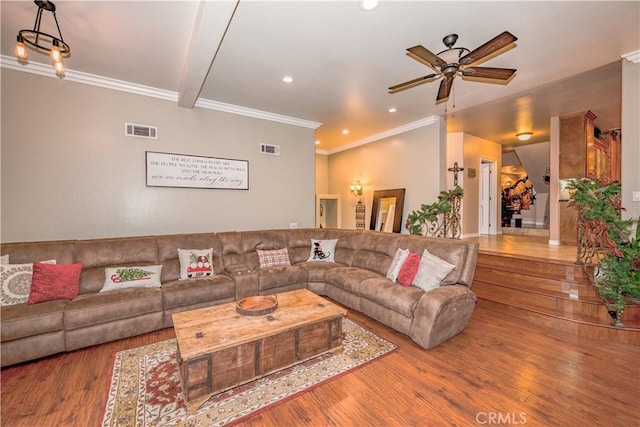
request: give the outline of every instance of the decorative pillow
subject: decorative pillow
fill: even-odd
[[[0,265],[0,280],[1,284],[0,301],[0,306],[7,306],[24,303],[28,302],[32,279],[33,263],[27,263],[25,264],[4,264]],[[55,264],[57,260],[49,260],[41,262],[48,264]]]
[[[69,264],[49,264],[37,262],[33,264],[33,274],[30,293],[28,299],[28,304],[32,304],[63,299],[72,299],[76,297],[79,291],[80,277],[82,270],[83,263]]]
[[[180,278],[181,280],[193,278],[210,276],[214,275],[213,263],[213,248],[199,250],[195,249],[178,249],[178,255],[180,262]]]
[[[0,264],[9,264],[9,254],[5,254],[0,257]]]
[[[335,253],[335,248],[339,239],[335,239],[321,240],[311,239],[311,248],[310,255],[307,261],[336,262],[334,261]]]
[[[420,261],[418,271],[412,283],[414,285],[424,290],[427,290],[439,287],[441,282],[456,266],[432,254],[426,249],[424,249],[422,257]]]
[[[398,248],[390,265],[386,276],[390,281],[396,282],[399,273],[402,266],[411,252],[407,249]]]
[[[287,248],[283,248],[281,249],[269,250],[265,250],[257,249],[256,251],[258,256],[259,264],[261,268],[278,266],[283,266],[290,265],[290,262]]]
[[[139,287],[161,287],[161,275],[162,265],[144,266],[105,268],[105,282],[100,292],[110,291],[119,289]]]
[[[409,287],[414,279],[417,273],[419,267],[420,261],[420,256],[415,253],[410,253],[400,269],[397,280],[398,280],[398,283],[405,287]]]

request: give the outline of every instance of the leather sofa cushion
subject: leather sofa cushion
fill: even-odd
[[[11,264],[31,263],[35,261],[43,261],[52,259],[56,260],[58,264],[71,264],[75,262],[75,253],[76,241],[54,241],[52,242],[37,242],[15,243],[3,243],[0,247],[2,255],[9,254]]]
[[[289,257],[291,264],[294,264],[305,261],[308,259],[311,252],[311,239],[324,239],[324,229],[292,229],[287,231],[287,244],[289,253]]]
[[[421,289],[414,286],[404,287],[391,281],[386,278],[373,278],[364,280],[358,288],[359,296],[367,299],[399,313],[412,319],[414,310],[418,302],[425,292]]]
[[[441,285],[448,285],[457,283],[462,272],[467,255],[467,245],[460,245],[460,241],[450,241],[446,239],[427,238],[420,236],[403,235],[399,242],[399,247],[408,249],[412,252],[422,255],[424,249],[428,249],[430,253],[456,266],[456,268],[452,271],[441,281]]]
[[[386,276],[388,270],[397,249],[399,239],[397,234],[387,233],[375,233],[365,233],[362,242],[362,247],[355,255],[351,265],[376,272]]]
[[[295,265],[307,270],[307,282],[324,282],[326,272],[330,269],[338,267],[345,267],[345,265],[336,263],[326,262],[310,262],[304,261]]]
[[[284,286],[303,283],[306,285],[308,275],[307,274],[307,270],[299,266],[293,266],[280,266],[265,268],[261,268],[257,270],[258,274],[258,287],[260,291],[283,287]]]
[[[336,267],[338,268],[329,269],[325,274],[325,281],[330,284],[356,295],[360,295],[359,288],[364,280],[374,278],[380,278],[381,275],[372,271],[367,270],[355,267]]]
[[[205,233],[201,234],[184,234],[159,236],[156,238],[158,246],[158,253],[159,261],[163,264],[162,277],[162,283],[179,279],[180,275],[179,268],[178,249],[213,249],[213,259],[212,261],[215,274],[222,273],[224,269],[221,256],[221,247],[220,240],[215,233]]]
[[[361,231],[349,230],[326,229],[324,239],[338,239],[335,256],[334,258],[335,262],[346,265],[351,266],[353,261],[354,256],[361,247],[363,234]]]
[[[63,314],[65,307],[71,302],[68,300],[57,300],[31,305],[25,303],[2,307],[0,309],[0,317],[2,320],[2,325],[0,329],[2,342],[41,334],[49,332],[63,330],[64,326],[63,321]]]
[[[83,270],[80,283],[80,294],[99,291],[104,283],[104,267],[111,267],[153,265],[159,265],[157,244],[155,237],[130,237],[129,238],[103,239],[78,241],[76,247],[76,262],[83,262]]]
[[[67,305],[64,314],[64,324],[67,331],[80,328],[138,316],[148,313],[163,312],[161,288],[127,288],[113,291],[80,295]]]
[[[220,240],[222,247],[222,254],[225,271],[227,271],[228,266],[233,265],[241,265],[245,263],[244,260],[242,246],[242,234],[238,232],[225,232],[217,234]]]
[[[213,275],[215,276],[195,279],[170,281],[162,284],[163,305],[165,309],[188,306],[210,301],[214,302],[222,299],[235,297],[235,285],[232,279],[224,275]]]
[[[287,243],[286,232],[283,230],[271,230],[267,231],[247,231],[241,233],[243,258],[245,264],[252,268],[258,268],[259,264],[256,249],[268,250],[277,249],[281,249],[287,247]]]
[[[103,266],[138,263],[147,263],[149,264],[158,262],[158,251],[155,237],[127,237],[129,238],[106,239],[98,239],[94,240],[78,241],[76,247],[76,254],[77,262],[82,262],[85,268],[89,268]]]

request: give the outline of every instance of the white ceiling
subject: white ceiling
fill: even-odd
[[[602,130],[620,126],[620,56],[640,50],[640,1],[531,2],[382,1],[374,11],[363,11],[357,1],[318,2],[304,1],[243,1],[237,2],[155,1],[56,1],[58,18],[65,41],[71,46],[72,56],[64,61],[69,74],[76,71],[151,87],[177,94],[181,106],[192,104],[201,88],[200,99],[268,112],[322,124],[317,130],[318,148],[332,153],[341,146],[354,144],[432,116],[448,113],[448,131],[462,131],[509,145],[514,143],[517,131],[534,131],[533,142],[548,140],[549,116],[589,109],[597,113]],[[430,69],[405,55],[405,49],[419,43],[435,53],[445,49],[441,39],[452,32],[460,35],[457,44],[472,50],[507,29],[519,38],[514,47],[485,62],[484,66],[517,68],[516,76],[506,85],[474,82],[456,78],[449,102],[436,105],[437,81],[392,95],[386,92],[389,86],[431,73]],[[33,25],[37,8],[32,1],[4,1],[0,2],[3,65],[12,61],[16,32]],[[46,56],[30,52],[29,63],[50,63]],[[280,79],[289,74],[296,80],[287,86]],[[42,28],[54,33],[45,15]],[[347,136],[340,133],[345,127],[351,131]],[[399,110],[394,114],[387,111],[392,106]]]

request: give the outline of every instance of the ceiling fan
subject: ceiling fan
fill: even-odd
[[[437,102],[448,98],[453,84],[453,80],[456,75],[502,81],[508,81],[517,70],[508,68],[478,67],[470,66],[516,41],[516,37],[507,31],[505,31],[472,51],[463,47],[453,47],[458,39],[458,34],[451,34],[444,37],[443,42],[447,48],[436,55],[421,45],[414,46],[407,49],[408,56],[432,68],[437,72],[389,87],[389,93],[393,94],[428,82],[437,77],[442,77],[436,101]]]

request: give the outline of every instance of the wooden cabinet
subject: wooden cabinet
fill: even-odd
[[[601,139],[594,136],[594,121],[597,117],[592,111],[586,111],[560,117],[559,179],[585,178],[604,180],[619,179],[619,147],[615,132],[606,132]]]
[[[590,111],[560,116],[560,136],[559,159],[559,179],[581,178],[586,177],[589,172],[594,172],[596,159],[594,131],[594,120],[598,117]]]

